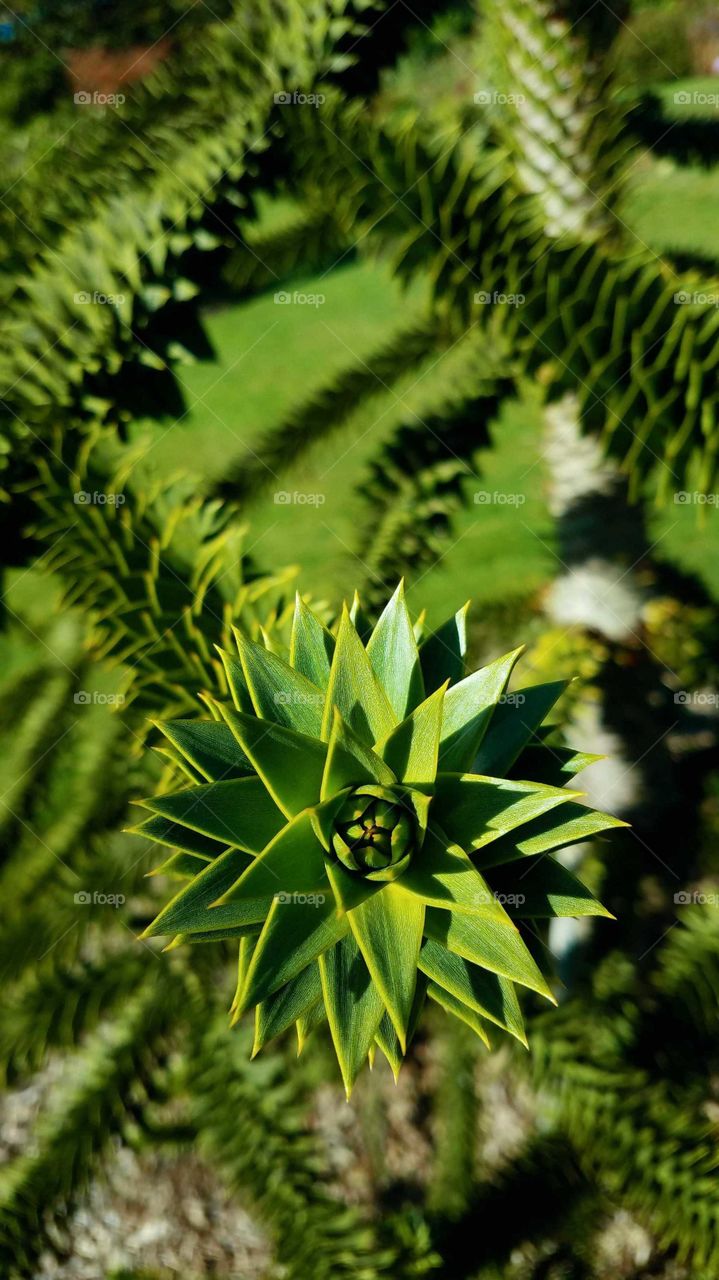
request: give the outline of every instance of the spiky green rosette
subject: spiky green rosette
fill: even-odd
[[[490,1022],[525,1040],[515,983],[553,999],[525,938],[525,923],[551,916],[608,914],[584,885],[547,853],[621,823],[583,807],[564,783],[591,759],[545,743],[544,719],[566,685],[561,681],[505,694],[519,649],[466,676],[464,610],[427,637],[411,623],[400,586],[372,631],[366,626],[358,602],[342,615],[333,635],[298,598],[288,658],[237,633],[238,655],[222,654],[235,706],[210,702],[213,720],[171,722],[162,728],[192,785],[144,802],[153,813],[136,830],[174,849],[160,870],[189,881],[151,924],[147,935],[172,935],[174,942],[240,938],[239,971],[234,1017],[255,1006],[255,1051],[296,1022],[301,1045],[310,1028],[327,1018],[347,1091],[378,1044],[397,1072],[427,995],[466,1022],[486,1041]]]

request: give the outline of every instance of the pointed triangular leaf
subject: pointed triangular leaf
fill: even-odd
[[[465,657],[467,650],[466,619],[469,602],[464,607],[422,642],[419,653],[426,693],[431,694],[448,680],[452,686],[463,679],[465,668]]]
[[[369,658],[346,611],[341,621],[328,684],[322,732],[322,737],[328,740],[334,718],[334,709],[337,708],[348,725],[362,741],[371,746],[386,736],[396,724],[396,718],[371,666]]]
[[[432,822],[438,824],[451,839],[467,851],[479,849],[509,832],[530,822],[560,805],[566,805],[579,793],[534,783],[483,777],[471,774],[448,774],[438,775],[432,802]]]
[[[209,781],[215,781],[246,776],[253,772],[252,765],[226,725],[215,721],[189,720],[178,720],[165,723],[161,723],[157,726],[190,763]]]
[[[427,907],[425,926],[426,935],[469,961],[540,993],[553,1001],[553,997],[538,967],[515,925],[506,914],[504,924],[496,918],[480,922],[468,915]]]
[[[343,914],[360,906],[369,898],[380,892],[383,886],[382,882],[372,881],[351,873],[347,870],[335,859],[328,857],[325,864],[326,874],[337,904],[338,911]]]
[[[463,1003],[520,1040],[523,1044],[527,1044],[521,1012],[513,983],[507,979],[470,963],[428,937],[423,944],[419,959],[419,967],[435,984],[443,988]]]
[[[239,713],[224,704],[219,707],[229,728],[279,808],[290,818],[319,800],[328,747],[320,740],[284,726]]]
[[[256,937],[245,935],[239,940],[238,962],[237,977],[235,991],[231,1007],[233,1014],[236,1007],[239,993],[244,983],[246,975],[254,948]]]
[[[465,1005],[461,1001],[441,987],[430,982],[428,988],[428,996],[438,1004],[448,1013],[458,1018],[471,1028],[487,1047],[490,1048],[490,1039],[481,1019],[476,1011]]]
[[[381,615],[367,643],[367,653],[374,671],[389,701],[398,720],[403,720],[424,697],[424,688],[417,647],[404,596],[404,584],[400,583]]]
[[[256,902],[243,904],[243,911],[220,909],[210,910],[211,905],[242,873],[251,862],[250,856],[237,849],[231,849],[210,864],[175,896],[146,930],[143,937],[180,933],[186,934],[219,930],[229,926],[235,927],[256,924],[263,920],[268,905]]]
[[[533,918],[598,916],[613,918],[611,914],[581,881],[551,857],[542,856],[519,869],[515,865],[495,869],[490,876],[490,883],[500,902],[505,904],[509,915],[516,919]]]
[[[256,1007],[255,1014],[255,1034],[252,1054],[253,1058],[265,1044],[286,1030],[307,1013],[322,997],[322,989],[318,964],[314,963],[309,965],[295,978]]]
[[[251,714],[254,710],[252,699],[249,692],[241,662],[239,658],[222,650],[218,645],[217,650],[223,665],[228,686],[235,708],[239,711]]]
[[[534,781],[558,787],[564,786],[585,769],[603,759],[602,755],[577,751],[562,746],[530,743],[520,755],[508,773],[509,777],[530,778]]]
[[[189,880],[194,879],[208,864],[209,860],[193,853],[177,851],[162,864],[148,873],[149,876],[166,875],[176,879]]]
[[[612,829],[625,828],[628,824],[622,820],[571,801],[558,814],[548,813],[534,820],[519,830],[501,837],[472,856],[473,863],[482,870],[526,857],[544,853],[586,840]]]
[[[225,845],[233,845],[253,853],[259,853],[285,824],[285,818],[270,796],[260,778],[251,777],[196,786],[141,802],[147,807],[168,819],[221,842]]]
[[[439,770],[444,771],[464,771],[470,768],[506,688],[512,670],[523,649],[518,648],[470,675],[447,691],[444,706],[444,714],[439,755]]]
[[[323,801],[330,798],[345,788],[367,784],[391,785],[396,779],[392,771],[372,749],[364,743],[348,728],[339,712],[335,708],[327,749],[326,765],[321,787],[321,797]]]
[[[401,1046],[394,1027],[386,1011],[378,1027],[375,1040],[388,1062],[397,1081],[404,1057]],[[407,1029],[407,1044],[409,1045],[413,1039],[421,1014],[426,1003],[428,980],[422,972],[418,971],[414,998]]]
[[[250,862],[236,881],[217,900],[219,905],[258,899],[265,901],[267,911],[271,902],[278,896],[281,901],[289,897],[293,899],[329,891],[322,848],[315,832],[309,813],[303,812],[281,830],[262,852]]]
[[[153,815],[128,830],[131,834],[136,834],[176,849],[195,854],[208,861],[218,856],[225,851],[226,842],[218,842],[191,830],[182,825],[174,823],[160,815]]]
[[[419,899],[397,892],[397,883],[384,884],[381,892],[369,898],[346,917],[389,1014],[403,1048],[406,1048],[406,1034],[416,985],[417,963],[422,937],[424,917],[424,906]]]
[[[436,777],[445,690],[447,686],[443,685],[418,706],[411,715],[395,728],[384,741],[378,744],[377,751],[398,779],[411,785],[432,783]]]
[[[296,1026],[297,1039],[298,1043],[297,1055],[300,1056],[309,1037],[314,1031],[326,1021],[326,1016],[323,999],[319,999],[304,1014],[297,1019]]]
[[[329,678],[330,666],[335,643],[332,635],[297,593],[290,645],[290,665],[320,689],[325,689]]]
[[[324,696],[320,689],[281,658],[237,632],[237,644],[244,674],[256,714],[263,719],[281,724],[313,737],[320,737]]]
[[[484,921],[497,920],[504,923],[504,913],[486,882],[460,847],[450,843],[434,826],[407,869],[396,883],[398,891],[415,896],[428,905],[466,913]]]
[[[384,1006],[379,992],[372,979],[354,938],[349,934],[320,957],[319,964],[325,1008],[335,1049],[348,1099],[357,1075],[364,1065],[384,1011]]]
[[[353,597],[352,604],[349,611],[349,617],[363,645],[366,645],[372,630],[372,627],[362,605],[358,592],[355,590]]]
[[[509,699],[498,706],[492,718],[491,730],[484,738],[471,768],[473,773],[501,776],[505,775],[527,744],[534,739],[537,730],[568,685],[570,681],[556,681],[519,690],[512,694]]]
[[[340,940],[348,931],[347,917],[338,916],[332,895],[328,894],[326,901],[312,904],[296,902],[283,903],[275,899],[271,907],[265,924],[256,946],[239,1006],[242,1010],[262,1001],[296,976],[328,948]]]

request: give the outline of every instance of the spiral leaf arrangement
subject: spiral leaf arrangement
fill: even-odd
[[[358,598],[331,632],[298,597],[287,656],[236,631],[237,654],[222,653],[234,705],[207,700],[213,719],[176,721],[160,726],[191,784],[143,802],[151,813],[135,830],[170,847],[171,855],[158,869],[187,881],[145,933],[171,936],[173,944],[239,938],[239,972],[233,1018],[255,1008],[255,1051],[295,1023],[301,1047],[308,1032],[326,1018],[348,1094],[364,1062],[380,1047],[397,1073],[427,996],[467,1023],[488,1044],[487,1022],[525,1041],[516,985],[554,999],[529,945],[537,921],[548,917],[610,914],[550,852],[623,823],[582,806],[564,783],[593,759],[549,744],[542,723],[566,685],[562,681],[505,693],[520,649],[465,675],[465,609],[429,635],[411,622],[401,584],[372,629],[367,624]]]

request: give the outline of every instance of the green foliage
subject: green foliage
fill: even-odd
[[[211,702],[212,721],[168,724],[163,730],[196,784],[145,801],[152,817],[137,830],[185,853],[171,863],[189,879],[145,933],[190,941],[241,937],[234,1019],[256,1006],[254,1050],[323,1003],[347,1093],[376,1042],[397,1073],[427,994],[488,1042],[485,1019],[525,1039],[513,983],[554,998],[520,930],[523,924],[557,916],[607,914],[589,891],[546,852],[566,842],[562,822],[570,814],[575,840],[622,823],[573,804],[576,792],[540,784],[500,781],[520,757],[563,689],[563,682],[505,694],[518,650],[471,675],[464,675],[464,614],[459,614],[430,636],[415,635],[400,585],[367,638],[359,599],[331,633],[298,597],[287,659],[236,631],[237,654],[222,654],[234,705]],[[521,842],[540,823],[543,850],[526,884],[514,862],[532,849]],[[542,769],[536,747],[518,776],[531,777],[530,758]],[[546,818],[563,805],[558,823]]]
[[[178,714],[197,714],[197,692],[227,689],[223,666],[214,650],[215,642],[228,643],[233,623],[241,621],[253,633],[283,625],[283,591],[293,571],[261,576],[243,551],[246,527],[238,521],[236,509],[197,495],[186,477],[170,487],[133,484],[132,472],[141,455],[132,452],[118,464],[102,466],[102,450],[96,450],[74,470],[42,461],[31,491],[41,518],[34,532],[49,546],[42,565],[63,579],[66,604],[82,608],[95,624],[91,642],[95,655],[123,664],[126,669],[121,694],[147,714],[173,707]]]
[[[257,155],[267,148],[275,95],[282,92],[288,69],[306,85],[332,66],[335,42],[355,30],[354,18],[344,16],[345,0],[329,0],[309,13],[295,0],[283,0],[279,9],[263,10],[253,19],[241,8],[231,24],[216,23],[190,77],[185,133],[168,131],[166,118],[152,119],[154,98],[175,88],[174,70],[160,70],[148,89],[142,91],[138,115],[151,123],[117,185],[108,170],[111,143],[126,128],[118,118],[92,135],[84,171],[93,190],[110,185],[99,211],[83,206],[84,216],[43,252],[48,229],[30,217],[30,267],[4,316],[0,385],[3,389],[3,433],[16,447],[50,431],[52,416],[61,407],[66,421],[122,423],[139,413],[178,414],[183,404],[171,367],[206,351],[194,301],[199,286],[221,270],[225,247],[238,241],[235,218],[247,205],[248,175],[255,176]],[[36,202],[40,172],[14,198]],[[50,213],[50,220],[66,222],[69,208],[61,202]],[[194,48],[180,59],[179,74],[194,57]],[[15,277],[22,267],[14,258],[11,265]]]
[[[694,70],[692,47],[689,38],[687,9],[678,7],[646,9],[634,14],[618,36],[615,53],[618,75],[631,86],[647,86],[689,75]]]
[[[51,5],[44,3],[33,5],[29,13],[25,4],[20,7],[20,15],[26,14],[33,35],[52,47],[77,48],[95,44],[125,46],[132,43],[153,43],[159,40],[169,31],[175,30],[181,19],[188,17],[188,10],[177,0],[161,3],[140,4],[134,3],[124,4],[120,16],[112,7],[97,0],[62,0]],[[198,13],[195,7],[190,8],[188,25],[194,35],[198,25],[209,21],[211,15],[200,6]],[[231,11],[226,0],[221,0],[215,11],[216,17],[226,19]],[[184,22],[178,33],[183,40],[190,35]]]
[[[25,643],[13,635],[2,637],[4,668],[9,674],[0,696],[5,729],[29,744],[24,759],[32,764],[5,834],[3,891],[6,896],[0,954],[5,993],[0,1023],[0,1054],[8,1083],[23,1084],[62,1050],[66,1084],[43,1110],[31,1150],[9,1161],[0,1181],[0,1253],[4,1275],[23,1278],[35,1275],[38,1254],[48,1247],[53,1220],[60,1224],[118,1139],[132,1141],[159,1131],[153,1114],[167,1102],[186,1116],[190,1134],[231,1187],[252,1199],[262,1220],[276,1233],[278,1257],[312,1257],[327,1276],[352,1270],[361,1256],[368,1280],[385,1273],[401,1276],[421,1274],[432,1261],[428,1240],[397,1243],[389,1226],[386,1241],[376,1243],[374,1228],[349,1211],[338,1215],[336,1203],[318,1181],[323,1149],[307,1126],[305,1087],[301,1076],[277,1088],[273,1082],[287,1073],[284,1056],[268,1060],[267,1070],[246,1064],[241,1042],[222,1029],[225,1002],[220,989],[229,977],[226,951],[205,949],[207,963],[197,956],[190,975],[180,953],[159,961],[150,947],[137,945],[136,935],[158,909],[156,881],[145,879],[149,846],[112,832],[114,822],[123,823],[127,790],[137,784],[127,768],[128,743],[121,737],[122,722],[104,701],[77,704],[72,698],[76,678],[95,693],[104,675],[80,656],[72,613],[56,633],[49,632],[29,663]],[[47,687],[53,678],[62,684],[63,698],[53,690],[54,725],[48,734]],[[103,899],[120,894],[124,903],[103,905]],[[133,703],[124,716],[139,724]],[[85,760],[96,765],[94,772],[82,772]],[[292,1274],[304,1274],[299,1259]]]
[[[360,364],[352,363],[331,382],[295,410],[291,418],[255,444],[251,456],[244,458],[221,485],[220,492],[227,497],[236,500],[248,499],[277,479],[289,459],[294,461],[347,423],[358,407],[381,395],[407,374],[422,369],[437,350],[436,327],[425,318],[409,327],[402,326],[389,342]]]
[[[504,1092],[533,1100],[528,1132],[491,1167],[477,1145],[495,1123],[494,1106],[477,1096],[489,1023],[525,1038],[513,982],[545,990],[546,917],[599,906],[562,866],[562,849],[613,824],[579,805],[565,783],[593,757],[562,749],[542,724],[564,682],[544,683],[557,661],[595,681],[608,657],[601,642],[550,634],[534,650],[536,684],[507,695],[508,658],[466,677],[463,614],[432,636],[410,626],[398,597],[371,627],[400,568],[425,571],[443,552],[468,481],[507,400],[534,378],[549,398],[579,389],[585,429],[598,430],[639,483],[660,466],[714,484],[716,308],[674,305],[674,294],[707,286],[712,260],[666,260],[628,250],[614,215],[628,139],[600,57],[617,15],[568,3],[483,6],[485,44],[453,101],[423,111],[419,92],[350,101],[421,27],[406,66],[420,67],[439,4],[389,7],[272,0],[202,25],[117,113],[76,112],[65,101],[2,145],[10,187],[0,212],[3,416],[8,486],[53,579],[63,585],[62,617],[29,646],[11,627],[0,639],[3,757],[0,1053],[7,1082],[21,1087],[55,1055],[68,1082],[42,1113],[33,1146],[12,1160],[0,1181],[0,1254],[4,1274],[30,1278],[61,1219],[117,1141],[191,1142],[267,1225],[284,1275],[514,1277],[602,1275],[598,1244],[606,1216],[619,1206],[652,1234],[654,1272],[667,1254],[700,1280],[716,1273],[718,1228],[708,1081],[716,1074],[717,936],[714,906],[671,910],[677,884],[625,843],[608,872],[634,911],[591,941],[591,961],[612,941],[620,950],[546,1018],[527,1008],[530,1049],[500,1059]],[[111,438],[138,416],[178,416],[181,361],[207,353],[199,307],[224,286],[245,297],[367,250],[384,254],[403,283],[429,282],[432,303],[410,312],[390,343],[304,395],[287,419],[259,442],[259,460],[225,474],[225,507],[184,479],[162,487]],[[243,500],[349,424],[355,408],[426,374],[456,346],[467,365],[402,421],[361,480],[368,510],[357,541],[371,584],[348,622],[285,607],[286,573],[265,573],[245,555]],[[379,1059],[369,1088],[381,1113],[383,1055],[395,1071],[413,1035],[403,1082],[421,1083],[411,1116],[404,1096],[402,1147],[432,1119],[422,1186],[406,1187],[390,1152],[361,1209],[339,1207],[316,1105],[333,1044],[348,1088],[365,1059]],[[691,687],[708,672],[714,611],[655,595],[642,633],[654,653]],[[693,119],[669,132],[650,109],[626,120],[653,147],[712,162],[714,142]],[[226,993],[237,979],[236,1012],[259,997],[253,1050],[277,1036],[279,1045],[249,1065],[247,1030],[226,1028]],[[150,713],[164,721],[164,771],[133,753]],[[274,109],[275,91],[320,86],[327,102],[313,111]],[[125,835],[128,796],[158,791],[138,841]],[[257,214],[266,193],[293,196],[294,212],[269,230]],[[691,817],[676,834],[677,875],[690,872]],[[124,294],[117,308],[73,302],[76,291]],[[519,307],[474,302],[476,292],[524,295]],[[436,32],[470,42],[466,11]],[[284,1032],[293,1027],[314,1052],[296,1062]],[[159,959],[151,936],[164,925],[178,944]],[[274,903],[277,892],[325,897],[321,905]],[[124,503],[75,502],[78,493],[122,494]],[[462,899],[486,883],[491,902]],[[521,82],[524,101],[498,101]],[[717,864],[705,853],[708,894]],[[166,860],[146,879],[160,843]],[[473,103],[486,83],[496,101]],[[436,1018],[419,1020],[427,995]]]
[[[78,1057],[69,1073],[67,1086],[48,1115],[38,1135],[38,1151],[21,1156],[5,1167],[0,1184],[0,1256],[6,1269],[26,1274],[38,1251],[43,1210],[49,1205],[66,1202],[90,1171],[110,1139],[127,1121],[131,1108],[151,1090],[153,1074],[166,1051],[163,1040],[176,1006],[167,983],[152,974],[125,1006],[125,1010],[108,1032],[99,1036]]]
[[[196,1101],[194,1119],[201,1135],[201,1150],[224,1174],[232,1188],[248,1192],[273,1233],[279,1261],[288,1280],[300,1280],[310,1272],[321,1280],[350,1276],[370,1280],[386,1275],[406,1277],[434,1269],[429,1249],[417,1248],[416,1268],[405,1270],[401,1256],[389,1243],[378,1246],[374,1231],[350,1208],[344,1207],[331,1197],[321,1170],[321,1152],[312,1136],[302,1126],[295,1088],[285,1077],[286,1065],[281,1057],[268,1057],[260,1069],[247,1064],[247,1047],[236,1033],[232,1038],[220,1023],[206,1028],[194,1054],[193,1088]],[[421,1265],[423,1251],[426,1267]]]
[[[440,560],[451,533],[454,516],[464,500],[468,478],[475,475],[474,465],[478,450],[491,444],[490,428],[509,389],[507,382],[493,382],[472,368],[469,376],[454,379],[451,390],[431,414],[402,423],[369,466],[369,476],[359,487],[368,507],[366,526],[359,548],[359,558],[369,575],[363,596],[373,612],[387,595],[387,584],[396,572],[419,572]],[[478,353],[472,342],[466,354],[475,365]]]

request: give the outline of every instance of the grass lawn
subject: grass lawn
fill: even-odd
[[[321,305],[275,303],[273,293],[207,313],[206,320],[216,359],[179,370],[188,403],[185,417],[166,428],[137,426],[153,442],[143,465],[162,478],[182,469],[207,479],[225,475],[229,466],[312,392],[357,358],[366,359],[400,327],[410,324],[423,299],[421,287],[404,295],[381,265],[348,261],[326,276],[296,279],[287,290],[323,296]],[[495,448],[481,460],[481,477],[467,482],[467,500],[441,563],[411,586],[415,605],[428,604],[433,618],[456,607],[470,594],[482,606],[503,597],[526,598],[551,578],[558,567],[553,551],[553,530],[544,504],[539,421],[536,407],[511,404],[494,430]],[[249,545],[260,565],[296,563],[301,566],[300,586],[335,602],[366,575],[352,554],[366,509],[355,493],[378,446],[410,411],[426,412],[426,394],[434,382],[451,382],[451,357],[442,357],[419,386],[416,374],[354,415],[349,427],[294,465],[291,458],[275,488],[294,494],[319,494],[322,502],[277,504],[271,491],[248,509]],[[642,160],[635,169],[635,181],[622,213],[629,229],[657,252],[673,247],[713,252],[719,177],[700,169],[676,169],[670,162]],[[652,537],[657,539],[657,552],[702,575],[719,600],[719,515],[715,507],[673,506],[652,513]],[[477,489],[492,493],[493,500],[478,506],[472,499]],[[504,501],[507,494],[520,495],[521,506]]]
[[[403,299],[383,271],[367,264],[351,264],[324,280],[306,280],[299,285],[306,293],[324,290],[327,300],[322,308],[277,307],[270,296],[208,315],[208,327],[217,352],[217,363],[189,367],[183,374],[192,408],[185,422],[171,429],[152,451],[153,464],[164,470],[187,465],[208,475],[221,475],[231,458],[284,416],[312,387],[320,385],[355,354],[365,358],[399,324],[409,320],[414,298]],[[510,404],[493,433],[496,447],[481,458],[481,477],[466,484],[467,499],[442,562],[412,586],[415,605],[428,604],[433,617],[453,609],[468,596],[487,604],[503,596],[524,597],[540,588],[557,571],[552,526],[544,502],[539,420],[535,406]],[[410,408],[420,411],[421,395],[411,384],[380,398],[355,415],[350,427],[318,448],[300,464],[289,465],[280,482],[283,492],[321,495],[322,505],[275,503],[271,490],[248,510],[253,551],[260,563],[298,563],[302,588],[335,601],[365,574],[353,555],[358,527],[367,513],[356,492],[372,454]],[[671,506],[652,511],[650,532],[658,553],[701,575],[719,599],[719,516],[715,507]],[[472,499],[478,489],[501,497],[479,506]],[[502,499],[508,494],[520,494],[522,505],[510,505]]]
[[[365,359],[400,326],[408,325],[423,299],[420,289],[403,295],[383,268],[367,263],[350,263],[326,277],[294,281],[289,290],[326,296],[322,306],[277,305],[271,294],[205,316],[217,360],[182,370],[189,412],[184,420],[158,436],[147,457],[148,468],[162,475],[185,467],[211,478],[225,474],[228,464],[316,388],[354,359]],[[291,458],[275,488],[294,495],[320,495],[320,502],[275,503],[272,487],[247,511],[252,530],[249,543],[260,564],[295,563],[301,565],[300,585],[335,602],[367,574],[352,554],[366,509],[355,492],[377,447],[412,409],[421,414],[428,390],[445,375],[445,359],[451,368],[451,357],[441,357],[420,385],[416,374],[354,415],[349,427],[293,466]],[[535,410],[512,406],[495,432],[498,448],[486,456],[486,473],[467,484],[468,500],[442,562],[414,587],[418,605],[430,602],[432,615],[458,607],[468,595],[485,602],[506,593],[522,597],[546,580],[552,570],[551,523],[544,512]],[[475,505],[472,495],[479,489],[500,497],[488,504]],[[503,502],[506,494],[519,493],[523,505],[511,508]]]

